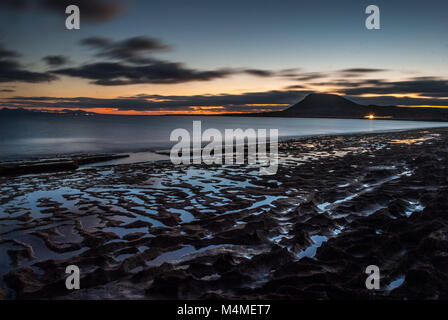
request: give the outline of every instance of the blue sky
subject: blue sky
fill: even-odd
[[[276,70],[298,68],[300,73],[321,72],[332,72],[343,69],[358,68],[387,69],[380,79],[386,81],[402,81],[412,77],[433,77],[442,78],[447,74],[448,58],[448,40],[446,36],[448,29],[448,2],[438,0],[416,1],[405,0],[383,1],[356,1],[352,0],[330,1],[261,1],[210,1],[194,0],[146,1],[130,0],[122,3],[122,12],[112,19],[105,21],[83,21],[83,8],[81,4],[81,30],[67,31],[64,24],[65,15],[53,9],[31,6],[13,10],[4,5],[0,6],[0,42],[6,49],[16,51],[21,54],[20,61],[23,67],[36,72],[48,72],[48,67],[41,58],[50,55],[62,55],[70,58],[70,68],[104,61],[104,57],[95,56],[95,51],[79,44],[82,39],[90,37],[105,37],[117,42],[137,36],[155,38],[173,47],[167,52],[151,52],[151,57],[165,61],[182,63],[188,68],[200,70],[215,70],[223,68]],[[74,77],[60,74],[59,79],[51,82],[55,85],[14,82],[15,92],[0,95],[6,98],[16,95],[36,95],[40,93],[50,96],[73,96],[86,95],[90,97],[112,99],[114,94],[128,96],[140,94],[167,94],[171,95],[235,93],[243,91],[281,90],[290,85],[301,84],[290,80],[250,77],[240,74],[216,79],[169,84],[151,83],[129,84],[112,88],[92,84],[90,78]],[[367,16],[364,11],[369,4],[376,4],[381,9],[381,30],[367,30],[363,24]],[[74,88],[71,95],[68,89],[70,84]],[[334,90],[323,86],[323,91]],[[32,4],[40,1],[27,0]],[[315,90],[314,86],[306,90]]]

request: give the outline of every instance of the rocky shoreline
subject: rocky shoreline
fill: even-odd
[[[448,128],[396,132],[310,137],[280,143],[280,166],[275,176],[259,176],[257,166],[240,165],[228,166],[174,166],[169,162],[145,163],[86,168],[81,170],[2,178],[0,205],[0,295],[12,299],[341,299],[448,299]],[[69,291],[65,288],[65,267],[72,264],[79,266],[81,273],[81,290]],[[381,290],[366,290],[365,267],[376,264],[381,270]]]
[[[8,176],[43,173],[56,172],[75,170],[80,166],[88,164],[98,163],[130,157],[128,154],[112,154],[110,155],[84,155],[47,159],[42,159],[31,161],[4,162],[0,162],[0,176]]]

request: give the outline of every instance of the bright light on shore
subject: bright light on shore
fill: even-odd
[[[369,114],[368,119],[372,120],[376,118],[375,117],[374,115],[370,115]]]

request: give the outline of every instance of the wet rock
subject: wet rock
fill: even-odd
[[[0,300],[4,300],[8,298],[8,295],[6,291],[0,286]]]
[[[189,273],[191,273],[194,277],[198,278],[202,278],[208,275],[209,275],[213,274],[214,270],[213,266],[209,264],[191,263],[188,268]]]
[[[389,204],[388,209],[390,214],[395,217],[399,217],[399,216],[403,215],[409,205],[410,204],[400,199],[397,199]]]
[[[442,135],[428,143],[411,141],[428,134],[420,130],[401,132],[306,138],[288,141],[281,149],[288,165],[281,164],[277,175],[266,177],[256,176],[256,169],[239,166],[173,166],[169,163],[117,165],[109,169],[91,168],[70,173],[3,178],[1,203],[5,216],[0,217],[0,224],[14,230],[10,233],[23,237],[25,246],[12,242],[7,233],[1,235],[0,245],[7,253],[9,272],[4,280],[18,298],[67,298],[112,297],[106,291],[114,291],[115,296],[125,295],[123,288],[132,285],[132,296],[143,298],[188,299],[413,299],[448,298],[448,266],[447,243],[448,207],[446,129],[430,129]],[[377,264],[385,276],[384,285],[400,276],[406,279],[400,287],[373,292],[365,289],[365,266]],[[77,294],[67,294],[64,285],[65,267],[68,263],[78,265],[82,270],[82,285],[89,289]],[[25,198],[36,190],[44,192],[32,208],[15,202]],[[195,218],[185,224],[179,213],[172,209],[185,209]],[[409,202],[417,200],[424,209],[409,215]],[[297,253],[311,247],[317,253],[299,259]],[[285,197],[259,206],[268,195]],[[67,189],[78,191],[57,194],[62,182]],[[25,245],[36,248],[37,256],[31,254]],[[19,267],[28,259],[32,267]],[[412,143],[390,143],[391,140],[401,140]],[[214,176],[201,176],[205,171],[211,172]],[[75,222],[74,232],[67,227]],[[42,255],[53,258],[46,261]],[[156,226],[158,221],[166,226]]]
[[[8,250],[7,252],[11,260],[11,263],[16,266],[18,266],[21,262],[23,259],[32,260],[33,258],[33,253],[31,248],[29,247],[26,248],[14,250]]]
[[[433,299],[438,297],[438,288],[440,281],[434,274],[434,270],[431,270],[431,267],[427,267],[421,266],[410,270],[406,273],[405,280],[404,284],[398,288],[394,290],[396,295],[397,294],[405,295],[411,298],[424,297],[428,299]]]
[[[131,241],[138,240],[144,237],[145,235],[145,233],[141,232],[137,232],[135,233],[127,234],[124,236],[123,237],[124,240]]]
[[[441,229],[431,233],[426,237],[422,239],[417,249],[417,251],[424,255],[428,253],[442,252],[446,252],[448,245],[448,229]]]
[[[185,271],[181,270],[176,270],[174,271],[170,271],[160,275],[154,278],[153,282],[149,288],[145,290],[146,294],[152,297],[170,299],[179,299],[179,293],[181,285],[186,282],[188,275]]]
[[[231,254],[224,254],[219,256],[213,264],[213,268],[218,274],[223,273],[230,270],[235,266],[236,266],[236,262]]]
[[[4,276],[4,280],[7,285],[16,292],[18,298],[25,297],[29,294],[40,289],[43,285],[40,280],[40,277],[36,275],[32,269],[28,267],[23,267],[25,268],[17,269],[13,270]]]
[[[58,162],[31,163],[11,164],[4,164],[0,165],[0,176],[20,175],[36,173],[54,172],[61,171],[68,171],[77,169],[78,165],[73,161],[62,161]]]

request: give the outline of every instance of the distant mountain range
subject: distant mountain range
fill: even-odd
[[[42,114],[49,115],[47,114],[58,115],[82,115],[80,116],[89,115],[94,115],[98,113],[96,113],[83,111],[81,110],[73,110],[67,109],[61,110],[57,112],[49,112],[47,111],[18,108],[19,109],[2,108],[4,109],[0,109],[0,115],[5,116],[9,115],[13,116],[24,115],[34,115],[38,114],[38,115]]]
[[[405,120],[434,121],[448,121],[448,109],[423,107],[403,107],[391,106],[361,105],[340,96],[331,94],[308,94],[303,100],[292,106],[282,111],[268,112],[253,114],[247,114],[247,116],[291,117],[310,118],[354,118],[358,119],[367,118],[382,119]]]
[[[278,111],[258,113],[236,114],[218,114],[215,116],[264,117],[278,117],[319,118],[368,119],[369,117],[375,119],[408,120],[423,121],[448,121],[448,109],[425,107],[404,107],[390,106],[362,105],[340,96],[332,94],[319,94],[315,93],[307,95],[304,99],[284,110]],[[88,112],[80,110],[62,110],[57,113],[51,113],[38,110],[20,109],[11,109],[5,108],[0,110],[0,116],[30,115],[43,114],[68,115],[76,115],[80,116],[93,115],[99,115],[98,113]]]

